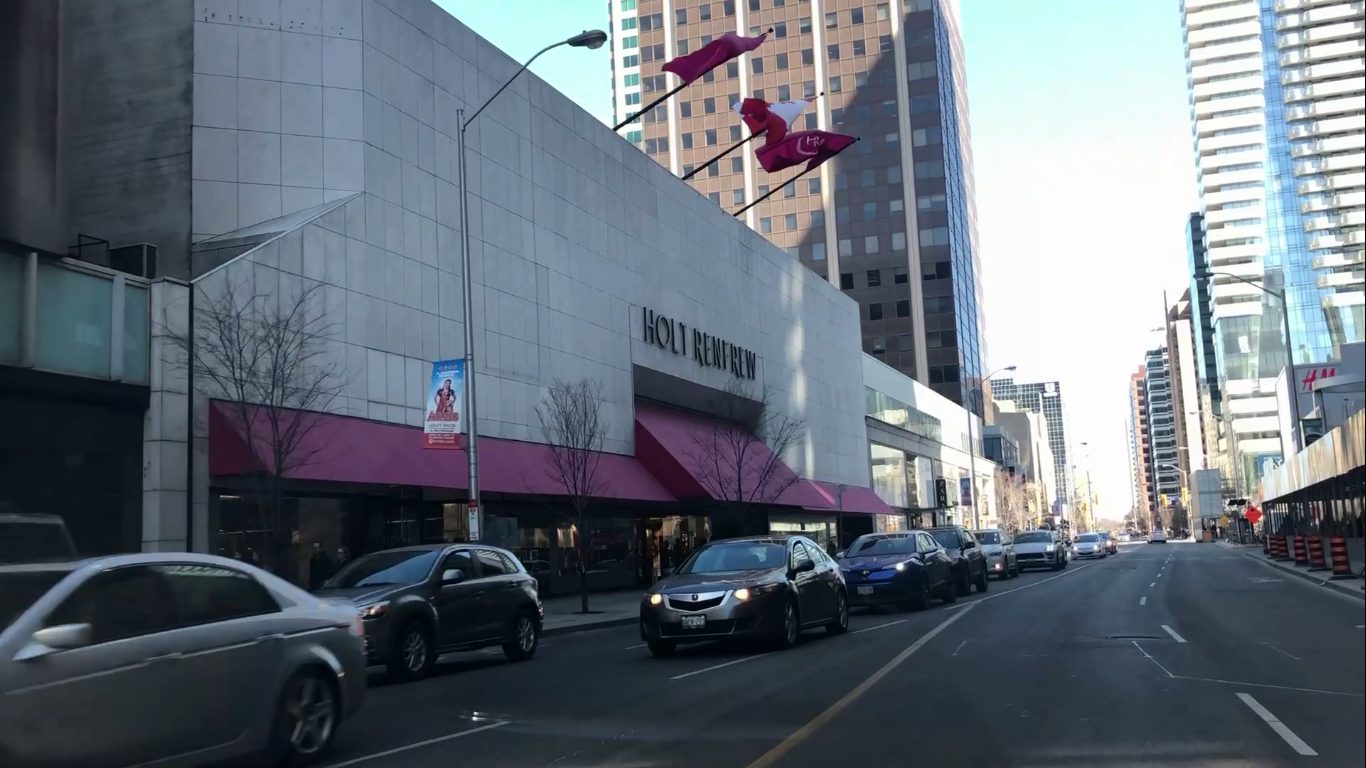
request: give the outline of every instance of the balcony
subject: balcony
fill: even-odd
[[[0,251],[0,365],[23,367],[76,376],[146,385],[149,380],[149,350],[151,315],[148,284],[145,280],[71,259],[57,259]]]

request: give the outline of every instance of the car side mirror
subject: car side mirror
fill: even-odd
[[[794,573],[798,573],[812,571],[815,569],[815,562],[809,559],[793,568]]]
[[[665,567],[661,569],[661,576],[670,576],[674,574],[676,569],[673,567]]]
[[[88,646],[92,641],[92,626],[88,623],[74,623],[42,628],[33,633],[30,643],[23,648],[14,657],[17,662],[38,658],[53,652],[76,649]]]
[[[835,559],[841,559],[846,555],[846,550],[839,550],[835,555]]]
[[[443,585],[448,584],[456,584],[464,581],[466,577],[464,571],[460,569],[447,569],[443,571],[441,579]]]
[[[962,544],[961,549],[966,550],[974,548],[977,546],[975,542],[970,541]]]

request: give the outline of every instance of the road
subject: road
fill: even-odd
[[[855,614],[846,637],[810,631],[801,647],[785,652],[718,646],[685,647],[674,659],[651,659],[632,626],[548,638],[534,661],[510,665],[496,652],[450,657],[430,680],[399,686],[376,679],[363,711],[343,726],[330,768],[447,768],[707,766],[711,768],[814,768],[840,764],[956,766],[1360,766],[1366,763],[1362,603],[1258,563],[1237,550],[1214,544],[1126,545],[1117,556],[991,584],[988,592],[922,612]]]

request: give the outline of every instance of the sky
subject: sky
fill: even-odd
[[[1198,208],[1178,3],[1172,2],[961,0],[961,30],[965,48],[989,370],[1015,364],[1017,381],[1061,381],[1073,460],[1083,475],[1089,466],[1101,516],[1118,520],[1129,510],[1130,496],[1126,434],[1129,375],[1138,368],[1144,351],[1162,344],[1163,292],[1174,302],[1186,285],[1184,227],[1187,215]],[[607,0],[436,0],[476,32],[520,60],[552,41],[607,24]],[[606,123],[611,119],[610,58],[607,47],[595,51],[561,48],[534,64],[534,72]]]

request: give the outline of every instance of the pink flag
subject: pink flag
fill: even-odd
[[[806,99],[786,101],[769,104],[761,99],[747,98],[733,107],[753,133],[765,132],[765,144],[773,144],[783,139],[792,123],[815,99]]]
[[[768,144],[756,150],[756,157],[765,171],[772,173],[794,166],[806,161],[806,172],[814,169],[856,142],[858,138],[841,134],[817,130],[790,133],[779,142]]]
[[[756,37],[744,37],[731,33],[727,33],[689,54],[677,57],[662,66],[663,71],[675,74],[686,84],[693,82],[714,68],[758,47],[767,38],[766,32]]]

